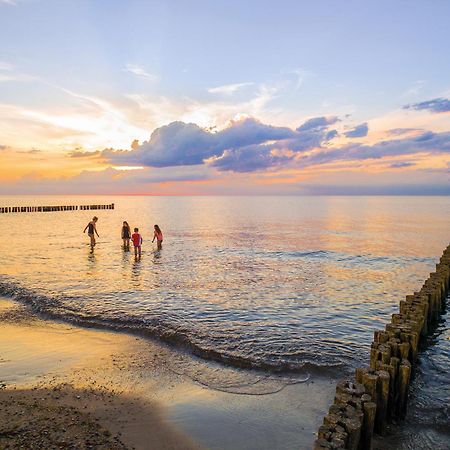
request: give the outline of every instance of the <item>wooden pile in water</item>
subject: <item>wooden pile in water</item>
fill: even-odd
[[[371,450],[373,434],[385,435],[387,425],[395,418],[403,419],[406,415],[411,375],[417,361],[420,341],[432,331],[440,315],[444,312],[450,283],[450,244],[444,251],[435,272],[431,273],[419,292],[406,296],[405,300],[400,301],[399,313],[392,314],[391,322],[386,325],[385,330],[375,331],[371,349],[369,366],[356,369],[354,378],[345,379],[337,382],[335,400],[318,431],[318,437],[314,444],[314,450],[327,449]]]
[[[76,205],[54,206],[56,205],[48,206],[24,206],[10,207],[12,206],[4,207],[0,207],[0,213],[12,213],[35,212],[47,212],[64,211],[87,210],[112,209],[114,209],[114,203],[110,204],[102,205]]]

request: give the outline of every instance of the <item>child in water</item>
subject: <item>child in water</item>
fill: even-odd
[[[141,259],[141,246],[143,241],[142,237],[139,233],[139,229],[138,228],[134,228],[134,232],[132,236],[131,237],[132,242],[133,242],[135,254],[135,259]]]
[[[90,238],[91,253],[92,252],[93,252],[94,247],[96,244],[94,233],[94,231],[98,238],[99,236],[96,228],[96,224],[98,220],[98,219],[95,215],[92,220],[88,224],[85,228],[83,232],[85,233],[87,228],[88,230],[88,235]]]
[[[158,251],[162,249],[163,235],[161,230],[159,226],[158,225],[154,225],[154,236],[152,242],[153,243],[156,237],[157,243],[157,249]]]
[[[121,235],[123,240],[123,245],[125,250],[129,250],[131,234],[131,230],[129,225],[125,220],[123,223],[122,231]]]

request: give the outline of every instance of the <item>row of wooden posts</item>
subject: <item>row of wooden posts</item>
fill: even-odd
[[[24,206],[10,207],[12,206],[4,207],[0,207],[0,213],[12,213],[35,212],[47,212],[64,211],[87,210],[112,209],[114,209],[114,203],[110,204],[102,205],[76,205],[54,206],[56,205],[48,206]]]
[[[399,313],[392,314],[391,322],[386,325],[385,330],[375,331],[371,347],[369,367],[355,369],[355,377],[341,380],[337,383],[335,400],[318,431],[318,437],[314,444],[314,450],[327,449],[371,450],[373,433],[384,435],[388,424],[394,419],[402,419],[406,416],[409,386],[414,368],[417,361],[420,341],[431,333],[440,315],[444,311],[450,283],[450,244],[444,251],[435,272],[431,273],[419,292],[406,296],[405,300],[400,301]]]

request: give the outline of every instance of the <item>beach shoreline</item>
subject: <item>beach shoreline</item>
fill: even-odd
[[[288,382],[276,379],[256,378],[256,374],[198,360],[190,355],[183,354],[163,344],[124,333],[80,327],[56,321],[45,320],[33,314],[29,308],[11,300],[1,298],[0,303],[0,397],[4,427],[0,432],[0,444],[7,448],[17,448],[29,439],[36,441],[34,448],[49,448],[49,443],[56,448],[123,448],[146,449],[150,441],[153,449],[270,449],[309,448],[314,440],[314,434],[326,406],[334,394],[334,380],[314,376],[306,381]]]

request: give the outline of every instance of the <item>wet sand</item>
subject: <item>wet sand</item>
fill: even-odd
[[[312,376],[289,380],[224,367],[217,364],[205,362],[159,343],[123,333],[77,327],[36,317],[25,306],[0,298],[0,434],[0,448],[50,448],[221,449],[310,449],[318,426],[334,395],[335,379]]]
[[[155,405],[141,403],[138,399],[126,396],[119,396],[95,389],[74,389],[71,385],[61,385],[50,388],[42,388],[7,390],[0,392],[0,445],[2,449],[18,448],[37,449],[64,448],[110,449],[145,448],[178,449],[201,449],[162,418],[159,408]]]

